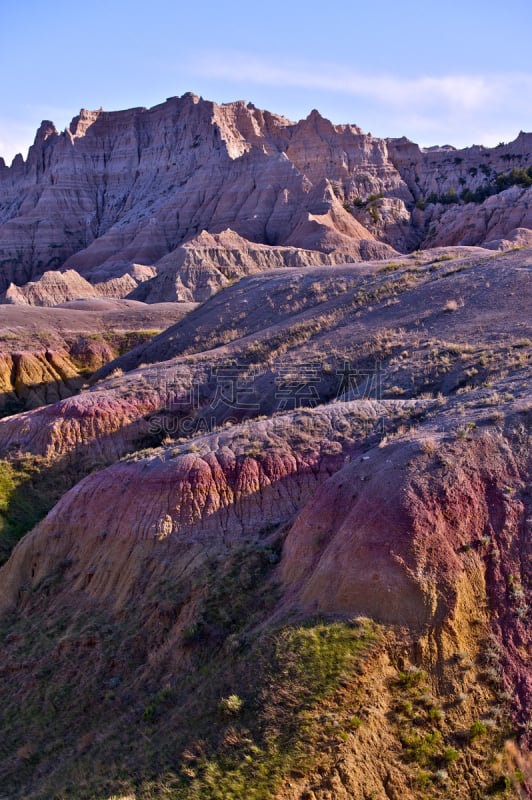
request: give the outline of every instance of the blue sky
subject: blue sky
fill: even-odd
[[[178,0],[94,0],[84,4],[63,0],[4,0],[0,9],[2,29],[0,100],[0,155],[10,160],[18,150],[25,154],[41,119],[52,119],[62,130],[81,107],[114,110],[135,106],[152,106],[169,97],[190,91],[221,103],[242,98],[296,120],[317,108],[336,123],[354,123],[377,136],[407,136],[421,144],[492,145],[515,138],[520,130],[532,131],[532,67],[531,50],[532,8],[531,0],[418,2],[411,0],[300,2],[273,0],[261,5],[232,0],[185,2]]]

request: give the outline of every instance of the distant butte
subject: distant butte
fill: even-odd
[[[517,236],[516,229],[532,229],[532,206],[527,182],[519,179],[532,164],[532,134],[521,133],[514,142],[490,150],[477,145],[460,151],[448,146],[423,149],[406,139],[377,139],[354,125],[333,125],[315,110],[298,123],[241,101],[219,105],[188,93],[148,109],[140,107],[116,112],[82,110],[61,134],[51,121],[43,121],[25,161],[18,155],[9,168],[0,160],[0,294],[12,283],[20,286],[50,270],[73,269],[93,284],[130,274],[138,263],[168,273],[169,263],[181,263],[183,243],[191,250],[202,231],[217,235],[229,229],[248,242],[247,247],[301,248],[319,255],[306,257],[309,263],[323,264],[323,254],[334,260],[380,259],[417,249],[445,245],[486,245],[497,248]],[[270,261],[278,264],[285,258],[277,248]],[[181,277],[175,273],[168,285],[179,283]],[[195,289],[189,287],[185,295],[194,297]]]

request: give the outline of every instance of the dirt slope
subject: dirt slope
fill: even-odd
[[[0,545],[12,555],[0,569],[0,626],[5,644],[0,672],[0,717],[4,731],[0,783],[10,799],[80,798],[316,800],[518,797],[529,791],[525,750],[530,734],[530,567],[531,523],[530,250],[501,253],[472,247],[458,252],[441,250],[380,263],[280,269],[245,278],[215,295],[158,336],[103,368],[81,394],[0,421]],[[28,515],[27,498],[40,502],[37,515]]]
[[[186,314],[193,306],[186,304],[159,304],[148,310],[142,303],[86,298],[66,304],[64,308],[41,310],[34,306],[5,306],[0,317],[0,415],[4,416],[45,405],[77,394],[93,372],[140,342],[144,341]]]

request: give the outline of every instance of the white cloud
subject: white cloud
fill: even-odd
[[[466,74],[437,76],[423,75],[412,77],[365,72],[349,69],[339,64],[313,62],[266,60],[240,52],[203,53],[188,65],[191,74],[232,83],[286,89],[303,89],[316,92],[316,107],[324,94],[358,99],[359,113],[368,114],[368,119],[361,118],[356,121],[364,128],[375,127],[375,119],[388,119],[412,138],[423,133],[436,135],[440,143],[445,139],[457,144],[483,143],[490,144],[515,136],[520,129],[530,123],[530,112],[522,100],[532,95],[532,73],[500,73],[488,75]],[[381,131],[380,135],[398,135],[390,131]]]
[[[374,74],[348,70],[343,65],[293,62],[273,63],[242,53],[203,54],[194,64],[194,71],[206,77],[238,81],[244,79],[248,82],[270,86],[318,89],[369,98],[392,105],[400,105],[406,102],[444,102],[466,109],[478,108],[495,95],[498,88],[491,78],[473,75],[425,76],[413,78]],[[532,76],[525,76],[528,88],[532,88]]]

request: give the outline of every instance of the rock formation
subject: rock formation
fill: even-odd
[[[360,247],[353,245],[352,252],[338,252],[324,253],[318,250],[307,250],[296,247],[277,247],[252,243],[229,229],[218,234],[211,234],[204,231],[159,260],[155,266],[156,276],[142,284],[130,293],[130,298],[149,303],[175,301],[203,301],[225,286],[247,275],[282,267],[298,267],[349,262],[360,257]],[[368,258],[372,254],[385,255],[386,249],[375,244],[373,252],[369,247]]]
[[[72,300],[101,296],[108,297],[124,297],[136,288],[137,282],[129,274],[93,286],[73,270],[67,270],[63,273],[55,271],[46,272],[38,281],[31,281],[19,287],[11,283],[5,293],[0,298],[0,303],[16,305],[52,306],[61,304]]]
[[[122,353],[146,340],[170,323],[180,318],[193,307],[187,304],[167,304],[148,307],[133,301],[96,298],[93,287],[82,279],[66,273],[57,284],[49,273],[38,282],[20,290],[22,302],[4,306],[0,320],[0,417],[51,403],[77,394],[93,372],[99,369]],[[67,303],[61,308],[42,308],[48,303],[53,305],[71,290],[74,295],[81,296],[85,288],[86,298]]]
[[[62,135],[43,122],[27,160],[0,167],[0,274],[6,295],[0,314],[0,415],[0,482],[0,726],[5,733],[0,762],[0,799],[101,798],[336,800],[525,797],[530,794],[530,536],[532,516],[530,245],[530,134],[495,149],[420,148],[406,140],[377,140],[354,126],[334,126],[315,112],[297,124],[240,102],[217,107],[189,94],[149,110],[82,112]]]
[[[514,228],[532,228],[526,170],[532,163],[530,134],[521,133],[515,142],[492,149],[476,146],[459,151],[448,147],[423,149],[405,139],[380,140],[351,125],[334,126],[315,111],[298,124],[240,101],[220,106],[189,94],[148,109],[138,108],[118,112],[82,111],[62,134],[48,121],[43,122],[25,161],[17,157],[11,166],[0,167],[0,292],[13,283],[20,286],[50,270],[73,269],[95,284],[133,272],[135,264],[153,266],[159,262],[166,277],[173,260],[178,268],[184,255],[179,249],[185,242],[192,251],[192,242],[203,231],[217,235],[230,228],[249,242],[249,256],[265,263],[256,245],[301,248],[331,255],[332,261],[386,257],[394,249],[404,252],[429,245],[478,244],[507,236]],[[275,249],[269,261],[285,258]]]

